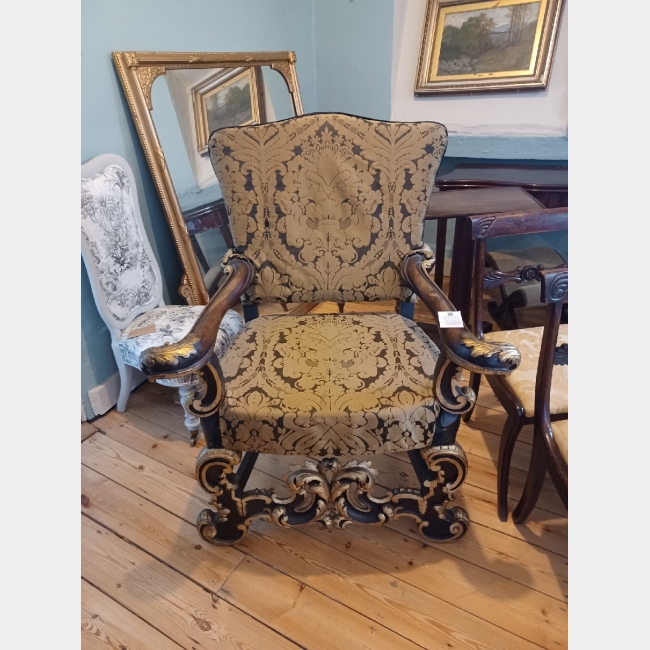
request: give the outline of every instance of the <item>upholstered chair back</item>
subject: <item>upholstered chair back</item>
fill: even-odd
[[[160,271],[145,233],[138,205],[135,182],[132,171],[125,160],[116,155],[106,154],[95,158],[82,167],[81,182],[81,248],[97,306],[106,323],[114,329],[121,330],[128,326],[137,316],[162,303],[162,287]]]
[[[439,165],[448,141],[445,126],[433,122],[405,123],[379,121],[335,113],[311,114],[263,125],[223,128],[213,133],[209,142],[210,157],[221,187],[228,212],[236,253],[245,255],[258,269],[256,280],[243,298],[249,303],[270,300],[288,302],[410,300],[413,293],[400,283],[399,266],[407,252],[422,247],[424,216]]]

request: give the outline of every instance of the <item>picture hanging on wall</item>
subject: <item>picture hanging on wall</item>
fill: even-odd
[[[556,43],[563,0],[502,0],[498,1],[440,0],[428,0],[415,88],[415,95],[446,93],[465,93],[543,89],[547,87]]]
[[[217,129],[228,126],[240,126],[260,123],[262,119],[260,106],[263,106],[263,89],[258,68],[250,67],[244,69],[240,68],[220,71],[192,88],[192,93],[198,149],[199,153],[207,153],[207,145],[210,134]]]

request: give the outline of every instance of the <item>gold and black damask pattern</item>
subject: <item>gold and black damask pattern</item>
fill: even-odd
[[[354,315],[332,314],[296,316],[286,315],[260,317],[248,323],[221,360],[226,394],[220,412],[220,429],[224,446],[232,449],[277,454],[299,454],[330,455],[386,453],[420,448],[431,444],[440,406],[434,396],[434,372],[439,352],[427,335],[411,321],[395,314],[372,314]]]
[[[236,252],[246,255],[257,267],[257,278],[245,294],[245,300],[255,302],[269,300],[288,302],[410,300],[413,292],[400,281],[399,266],[404,255],[422,245],[423,221],[431,189],[448,140],[445,127],[434,122],[410,123],[381,122],[340,114],[317,114],[269,124],[221,129],[210,136],[209,153],[228,209]]]

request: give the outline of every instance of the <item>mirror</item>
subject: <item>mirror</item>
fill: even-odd
[[[206,304],[222,276],[220,261],[232,243],[227,224],[227,216],[219,185],[208,156],[207,140],[211,132],[219,127],[276,121],[303,114],[295,70],[295,55],[291,52],[245,53],[164,53],[114,52],[113,56],[124,90],[174,237],[185,272],[179,292],[191,304]]]

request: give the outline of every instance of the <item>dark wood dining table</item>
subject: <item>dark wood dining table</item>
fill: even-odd
[[[529,193],[520,187],[496,187],[433,192],[426,214],[426,220],[436,220],[438,224],[435,257],[434,281],[441,287],[443,280],[447,222],[451,218],[456,219],[448,295],[450,300],[461,314],[465,322],[469,322],[470,316],[474,252],[474,242],[472,238],[471,221],[467,217],[506,212],[526,212],[537,211],[544,206]]]
[[[453,170],[437,176],[436,186],[443,191],[476,188],[517,186],[525,190],[548,208],[568,207],[568,165],[534,165],[477,163],[458,163]]]

